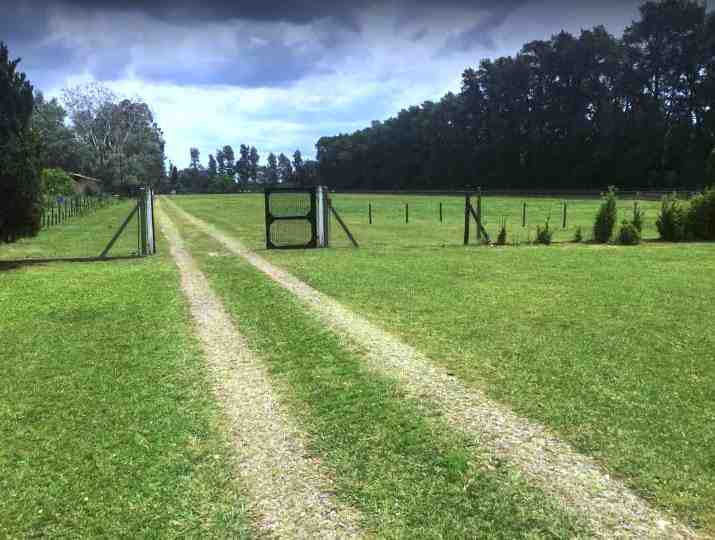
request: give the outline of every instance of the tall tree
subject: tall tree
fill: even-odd
[[[250,150],[248,145],[241,144],[239,149],[240,157],[237,166],[238,172],[240,179],[241,187],[245,190],[251,176]]]
[[[213,154],[209,154],[208,163],[208,175],[210,179],[212,179],[218,175],[218,171],[216,159],[214,158]]]
[[[225,161],[225,175],[233,178],[236,173],[234,149],[229,145],[223,146],[223,153]]]
[[[260,159],[260,155],[258,154],[257,149],[251,145],[249,153],[249,160],[250,166],[249,171],[250,177],[254,183],[258,181],[258,171]]]
[[[304,172],[303,168],[304,166],[302,155],[299,149],[296,149],[293,155],[293,165],[295,181],[301,186],[305,185],[305,181]]]
[[[267,159],[267,183],[273,184],[278,182],[279,178],[278,167],[276,156],[271,152],[270,152]]]
[[[280,153],[278,157],[277,165],[278,171],[278,178],[280,182],[285,183],[293,181],[293,168],[292,164],[290,160],[284,153]]]
[[[222,149],[217,149],[216,153],[217,169],[218,174],[222,176],[226,174],[226,165],[224,155]]]
[[[40,228],[41,202],[40,171],[39,165],[40,147],[38,138],[31,128],[31,121],[34,105],[33,88],[25,75],[16,68],[21,60],[11,60],[6,45],[0,41],[0,242],[11,242],[22,236],[34,236]]]
[[[89,173],[102,179],[106,186],[122,187],[129,177],[135,177],[142,183],[153,184],[164,174],[165,168],[164,140],[162,131],[154,120],[153,114],[147,104],[140,99],[120,99],[106,87],[98,83],[92,83],[71,88],[63,90],[63,100],[68,112],[75,135],[87,150],[88,159],[86,165]]]

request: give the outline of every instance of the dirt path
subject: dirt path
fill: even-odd
[[[239,255],[298,297],[324,324],[367,351],[365,358],[370,369],[397,378],[411,397],[432,400],[440,408],[449,424],[479,441],[480,446],[520,469],[530,482],[561,501],[564,506],[584,516],[598,536],[608,538],[696,538],[695,533],[673,518],[653,508],[618,480],[611,477],[594,460],[577,452],[541,425],[519,416],[503,405],[492,401],[476,389],[468,388],[444,369],[434,366],[430,360],[416,350],[285,271],[271,264],[245,247],[241,242],[168,201],[173,210],[199,229],[213,237],[234,253]]]
[[[182,240],[168,216],[158,206],[157,213],[161,229],[170,244],[171,252],[180,271],[182,288],[189,302],[196,333],[199,337],[211,371],[215,390],[233,430],[233,441],[240,459],[238,472],[247,487],[252,503],[251,514],[258,516],[257,528],[279,538],[360,538],[356,511],[339,504],[331,495],[331,484],[306,456],[304,438],[283,412],[273,393],[265,370],[250,350],[189,253],[184,249]]]

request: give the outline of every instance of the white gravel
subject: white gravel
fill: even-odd
[[[169,241],[171,252],[181,273],[182,289],[189,302],[196,333],[199,338],[212,375],[215,392],[222,405],[233,432],[233,441],[239,456],[238,473],[246,487],[250,498],[252,516],[258,516],[256,527],[273,538],[361,538],[357,511],[339,503],[332,494],[332,485],[313,458],[308,457],[304,436],[285,413],[276,398],[265,370],[260,361],[249,349],[219,299],[210,288],[206,278],[183,245],[182,240],[174,225],[159,205],[157,213],[162,232]]]
[[[654,508],[635,494],[619,480],[612,477],[594,460],[579,453],[540,424],[518,416],[507,407],[489,399],[480,391],[466,386],[442,368],[437,367],[424,355],[340,304],[252,252],[236,239],[188,213],[169,201],[172,208],[199,229],[213,237],[234,253],[239,255],[298,297],[321,321],[335,332],[367,351],[364,359],[371,370],[397,378],[409,396],[433,401],[440,409],[449,425],[478,441],[479,447],[517,467],[530,482],[558,500],[567,508],[584,517],[596,535],[605,538],[699,538],[694,532],[674,518]]]

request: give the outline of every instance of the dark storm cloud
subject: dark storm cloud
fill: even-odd
[[[44,83],[60,76],[88,72],[98,80],[116,80],[131,71],[138,77],[154,81],[199,85],[222,84],[250,87],[285,86],[317,73],[324,73],[327,65],[337,66],[350,54],[367,55],[391,39],[390,30],[377,31],[369,26],[376,17],[389,17],[394,22],[393,33],[418,46],[428,42],[440,57],[478,49],[494,50],[495,34],[515,12],[526,5],[537,6],[545,19],[557,14],[582,12],[585,4],[564,0],[358,0],[277,0],[251,1],[205,0],[197,2],[186,0],[0,0],[0,39],[9,42],[13,56],[23,56],[24,66],[38,82]],[[267,42],[265,46],[254,47],[238,39],[235,46],[216,46],[201,33],[209,23],[223,29],[240,28]],[[297,48],[282,36],[276,22],[284,22],[308,28],[310,43]],[[195,53],[194,65],[167,55],[179,42],[188,42]],[[599,5],[615,8],[621,0],[600,0]],[[129,47],[142,49],[138,57],[132,58]],[[87,21],[84,25],[68,25],[66,21]],[[138,21],[147,27],[141,31],[134,28]]]
[[[139,66],[135,68],[135,75],[143,79],[153,81],[169,82],[180,85],[185,84],[202,85],[219,84],[240,86],[246,88],[271,87],[282,87],[302,78],[307,73],[314,74],[319,71],[316,65],[324,54],[324,50],[318,47],[309,47],[289,46],[279,41],[268,41],[259,45],[240,47],[232,54],[216,59],[209,65],[195,65],[171,62]]]
[[[524,4],[526,0],[389,0],[382,1],[370,0],[354,0],[347,2],[336,0],[282,0],[248,1],[208,0],[197,2],[186,0],[126,0],[122,2],[111,0],[19,0],[16,4],[40,13],[50,7],[74,7],[92,11],[107,12],[139,12],[162,20],[179,21],[224,21],[232,19],[240,19],[273,22],[281,21],[303,24],[327,17],[357,29],[356,17],[364,12],[389,6],[398,8],[404,16],[420,16],[429,10],[440,9],[460,8],[477,11],[497,9],[502,12],[514,9]]]

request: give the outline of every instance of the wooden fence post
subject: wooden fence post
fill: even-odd
[[[562,228],[565,229],[567,228],[567,202],[563,200],[563,211]]]
[[[439,220],[441,224],[443,221],[443,206],[441,201],[439,204]]]
[[[527,204],[524,200],[523,204],[522,215],[522,227],[526,227],[527,221]]]
[[[409,222],[409,204],[407,203],[405,203],[405,223],[408,224]]]
[[[470,216],[471,202],[469,194],[465,194],[465,207],[464,230],[464,244],[465,246],[469,244],[469,240]]]
[[[369,202],[368,207],[368,211],[369,223],[371,226],[372,222],[372,212],[371,203]]]

